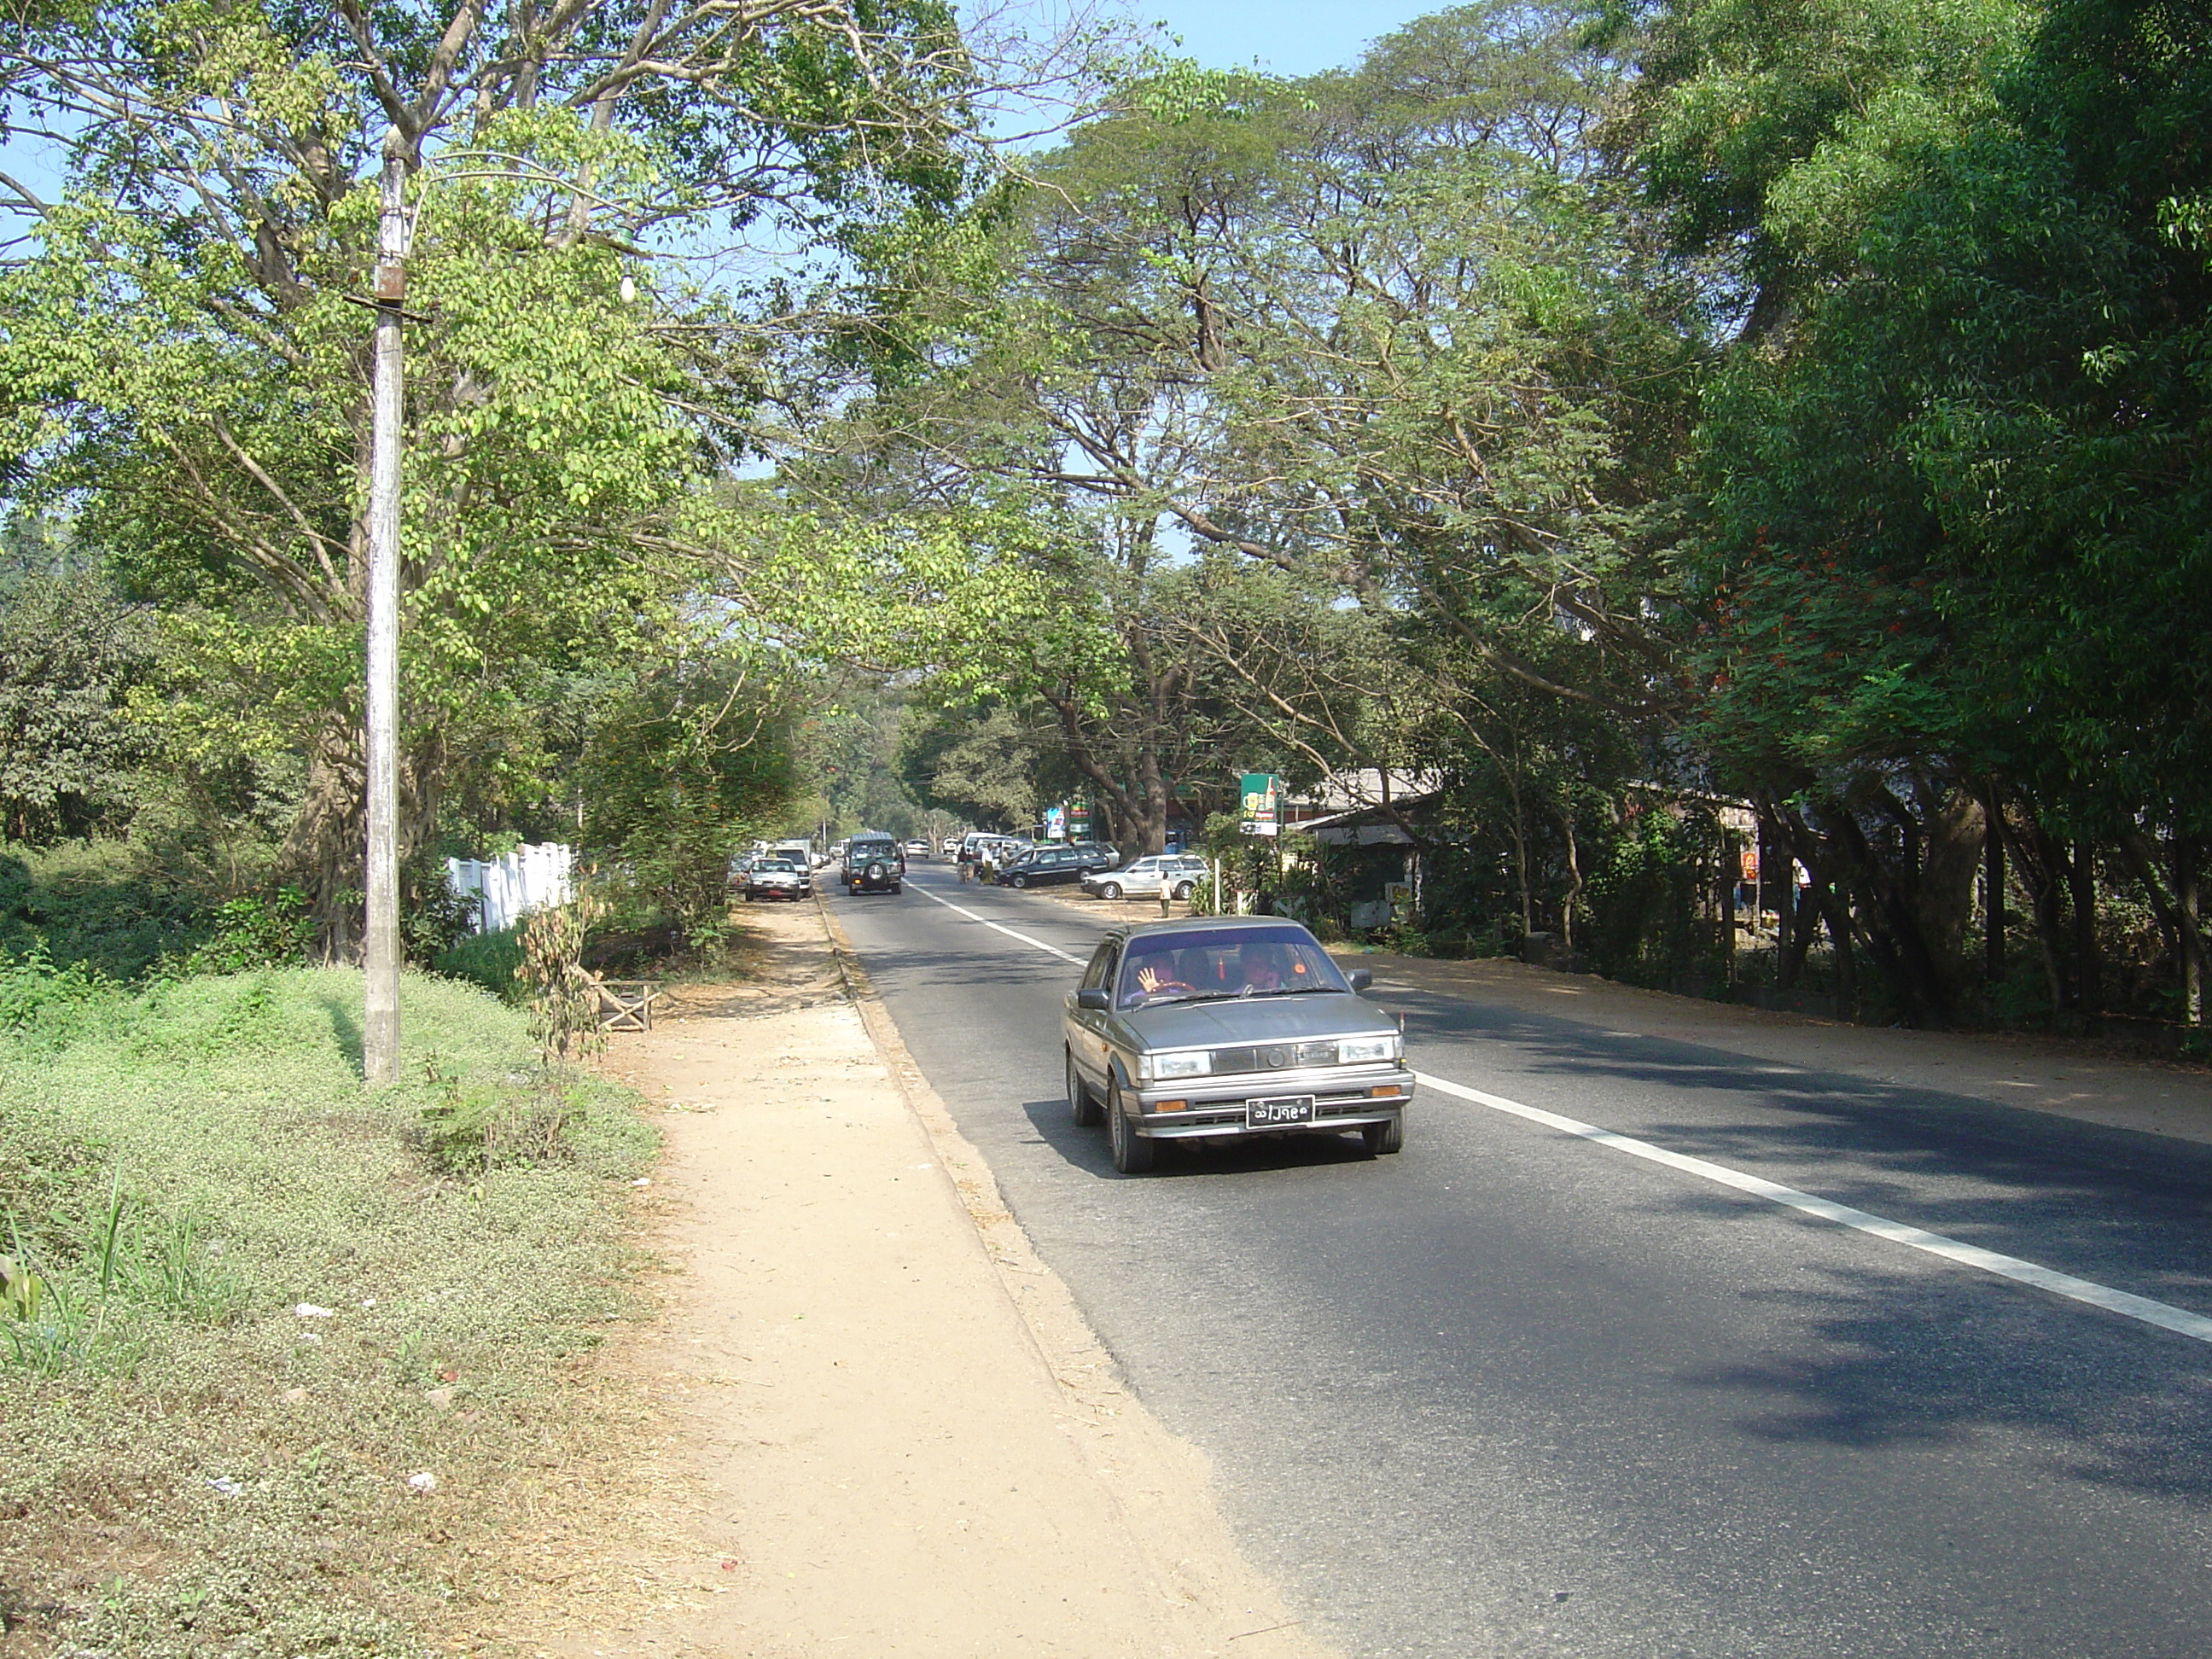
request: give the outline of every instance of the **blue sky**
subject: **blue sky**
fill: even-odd
[[[1142,22],[1161,22],[1182,40],[1182,53],[1215,69],[1250,64],[1257,58],[1261,68],[1283,76],[1302,76],[1352,63],[1369,42],[1419,16],[1445,8],[1452,0],[1366,0],[1366,3],[1346,3],[1345,0],[1132,0],[1132,9]]]

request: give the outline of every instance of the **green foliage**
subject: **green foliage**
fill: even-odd
[[[128,817],[135,770],[145,757],[144,740],[126,719],[125,705],[133,688],[150,672],[150,619],[119,602],[99,574],[70,568],[66,553],[32,545],[27,532],[13,524],[1,532],[9,544],[0,562],[0,839],[33,847],[87,836]]]
[[[49,1018],[82,990],[50,993],[34,1018],[0,1035],[0,1507],[46,1517],[40,1528],[0,1534],[0,1572],[62,1605],[72,1637],[112,1651],[206,1653],[216,1641],[390,1659],[415,1655],[443,1604],[428,1547],[436,1516],[403,1485],[409,1472],[431,1469],[447,1487],[483,1492],[544,1443],[562,1367],[624,1304],[623,1183],[651,1154],[652,1138],[623,1096],[592,1080],[571,1080],[557,1128],[501,1104],[485,1112],[486,1142],[436,1146],[431,1122],[448,1101],[527,1099],[532,1054],[523,1017],[470,987],[409,975],[403,987],[407,1081],[387,1094],[362,1096],[356,1050],[359,975],[295,968],[98,991],[100,1018],[57,1025]],[[120,1502],[161,1569],[130,1566],[99,1589],[45,1579],[52,1552],[82,1553]],[[330,1577],[315,1562],[377,1559],[375,1575]],[[453,1389],[459,1408],[441,1412],[423,1390]]]
[[[519,971],[524,960],[519,925],[465,936],[437,954],[432,963],[438,973],[474,983],[504,1000],[519,1001],[522,996]]]
[[[663,626],[696,581],[689,506],[712,477],[753,446],[762,401],[806,402],[805,385],[775,387],[800,318],[836,315],[855,286],[833,280],[886,224],[914,230],[958,207],[986,172],[966,98],[974,64],[939,0],[781,9],[720,20],[582,3],[513,36],[483,11],[382,15],[356,30],[335,14],[161,0],[27,14],[0,43],[15,133],[67,132],[53,159],[64,179],[0,299],[0,465],[21,500],[72,519],[137,597],[162,606],[163,672],[133,690],[137,738],[198,773],[288,754],[306,769],[285,842],[285,874],[308,890],[325,945],[344,950],[358,875],[362,514],[369,411],[360,297],[374,254],[383,131],[404,134],[411,228],[403,481],[404,844],[426,845],[454,774],[507,772],[507,793],[542,757],[527,697],[555,677],[607,667]],[[97,811],[85,724],[70,750],[51,707],[9,707],[10,640],[0,639],[0,723],[28,721],[40,742],[0,769],[0,805],[19,837]],[[791,257],[785,276],[755,288],[684,274],[712,228],[765,219]],[[112,699],[112,675],[43,684]]]
[[[130,842],[69,842],[52,848],[0,853],[0,951],[42,953],[60,965],[80,964],[117,981],[137,979],[162,961],[187,954],[211,929],[216,895],[182,884]]]
[[[911,722],[902,736],[896,762],[908,788],[917,799],[949,811],[981,827],[1023,833],[1036,823],[1042,805],[1077,787],[1064,768],[1053,766],[1054,744],[1048,726],[1035,715],[1025,720],[1004,704],[942,708]]]
[[[781,828],[794,791],[790,717],[784,691],[764,672],[709,657],[705,662],[679,660],[641,675],[596,714],[580,769],[585,805],[583,837],[589,855],[622,873],[608,881],[610,898],[618,888],[684,929],[696,946],[718,944],[726,925],[728,860],[756,837]]]
[[[541,1164],[569,1156],[571,1130],[588,1119],[588,1108],[580,1092],[569,1082],[542,1071],[528,1085],[501,1081],[466,1084],[457,1076],[439,1079],[440,1097],[421,1112],[422,1149],[433,1165],[448,1173],[476,1175],[498,1168]]]
[[[184,972],[228,975],[255,968],[295,964],[304,960],[313,939],[313,927],[307,897],[297,888],[286,887],[268,896],[251,895],[226,902],[216,910],[213,935],[183,959]]]
[[[0,957],[0,1030],[40,1030],[46,1034],[74,1030],[86,1023],[95,1010],[112,999],[111,984],[81,961],[58,967],[40,944],[23,955]]]

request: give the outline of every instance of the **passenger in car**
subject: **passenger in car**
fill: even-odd
[[[1237,962],[1237,976],[1243,983],[1241,988],[1254,992],[1278,991],[1284,988],[1283,961],[1279,947],[1256,941],[1248,941],[1240,947]]]

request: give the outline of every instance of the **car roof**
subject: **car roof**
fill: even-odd
[[[1109,936],[1126,938],[1206,933],[1233,927],[1272,926],[1289,927],[1310,933],[1304,925],[1290,916],[1215,916],[1191,917],[1127,926],[1109,930]]]

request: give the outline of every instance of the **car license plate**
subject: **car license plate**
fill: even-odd
[[[1247,1103],[1248,1127],[1257,1128],[1311,1122],[1314,1115],[1314,1097],[1306,1096],[1249,1099]]]

